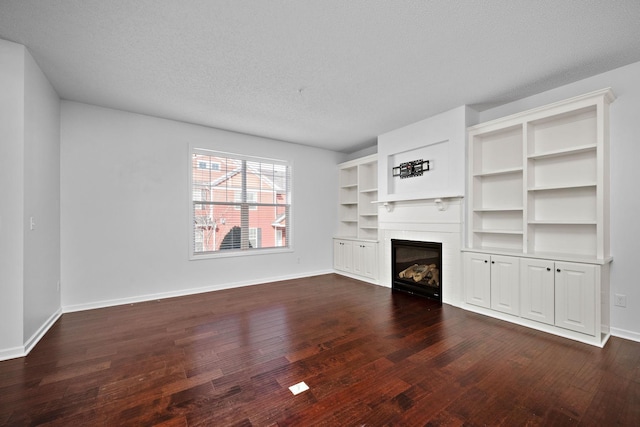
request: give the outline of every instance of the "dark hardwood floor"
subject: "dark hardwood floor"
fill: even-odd
[[[322,276],[63,315],[28,357],[0,362],[0,425],[103,426],[153,425],[170,426],[307,426],[534,425],[640,426],[640,343],[612,337],[604,350],[503,322],[336,275]],[[295,396],[287,388],[303,380],[311,389]]]

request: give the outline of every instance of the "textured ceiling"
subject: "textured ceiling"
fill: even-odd
[[[63,100],[71,100],[347,152],[375,144],[375,136],[463,104],[482,109],[527,96],[640,60],[640,0],[481,0],[475,1],[427,0],[251,0],[0,0],[0,38],[26,45]]]

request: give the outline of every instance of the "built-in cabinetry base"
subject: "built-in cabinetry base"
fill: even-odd
[[[375,202],[377,198],[377,157],[376,154],[349,161],[339,165],[339,217],[340,225],[338,234],[334,239],[334,268],[338,273],[374,283],[378,281],[377,247],[378,227],[378,207]]]
[[[378,243],[373,241],[360,240],[354,239],[344,239],[334,238],[334,267],[338,273],[375,283],[377,283],[378,276],[377,249]]]
[[[468,222],[464,262],[466,307],[471,310],[595,345],[603,346],[609,335],[609,265],[611,261],[609,238],[609,104],[615,99],[610,89],[604,89],[577,97],[474,126],[469,128],[468,149],[469,157],[467,206]]]
[[[489,316],[601,347],[605,344],[609,336],[609,263],[568,262],[561,259],[546,259],[524,255],[514,256],[499,255],[488,252],[465,251],[463,255],[465,294],[465,308]]]

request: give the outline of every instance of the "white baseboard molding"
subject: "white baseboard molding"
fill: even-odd
[[[0,361],[9,360],[9,359],[13,359],[25,356],[24,350],[24,346],[18,346],[20,347],[16,347],[4,349],[0,349]]]
[[[55,323],[59,319],[62,314],[62,310],[60,307],[56,312],[52,314],[34,334],[25,342],[23,346],[15,347],[7,349],[0,349],[0,361],[12,359],[27,356],[29,353]]]
[[[377,280],[358,275],[343,271],[339,270],[333,270],[332,272],[343,276],[358,280],[372,284],[385,287],[389,287],[379,283]]]
[[[610,330],[611,336],[613,336],[638,342],[640,342],[640,333],[612,327]]]
[[[314,276],[333,273],[333,270],[325,270],[323,271],[309,272],[298,274],[259,279],[259,280],[244,281],[213,285],[175,291],[158,293],[142,295],[131,297],[107,300],[71,305],[63,305],[62,310],[63,313],[68,313],[95,309],[136,303],[171,298],[234,288],[264,284],[268,283]]]
[[[62,309],[58,307],[58,310],[50,316],[40,328],[25,342],[24,347],[24,355],[26,356],[44,336],[60,317],[62,314]]]

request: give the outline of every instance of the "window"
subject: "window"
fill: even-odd
[[[257,201],[257,192],[252,190],[246,190],[246,200],[250,205],[250,210],[256,210],[258,206],[254,206]],[[243,194],[241,190],[237,190],[234,195],[234,202],[238,203],[235,209],[240,209],[240,204],[242,201]]]
[[[202,149],[193,149],[191,167],[191,192],[190,209],[192,213],[191,238],[191,254],[193,258],[258,253],[268,250],[290,249],[290,242],[291,180],[290,167],[287,162],[211,151]]]

